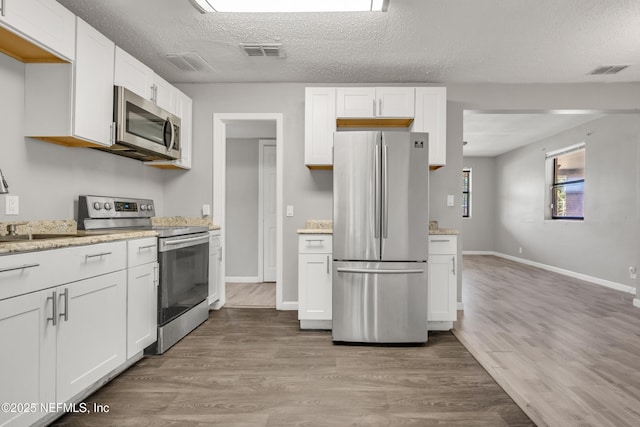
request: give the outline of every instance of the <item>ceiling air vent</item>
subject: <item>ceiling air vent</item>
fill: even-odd
[[[197,52],[182,52],[180,53],[172,53],[163,55],[167,61],[174,65],[177,68],[182,71],[214,71],[210,64],[203,59]]]
[[[628,65],[608,65],[604,66],[600,66],[590,72],[589,74],[594,75],[609,75],[616,74],[621,71],[629,67]]]
[[[249,43],[240,43],[240,47],[245,53],[247,55],[251,57],[278,57],[282,58],[285,57],[284,53],[281,48],[281,44],[271,44]]]

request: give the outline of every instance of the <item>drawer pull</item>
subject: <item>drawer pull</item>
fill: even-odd
[[[110,255],[113,253],[111,252],[101,252],[103,253],[91,254],[85,255],[86,260],[87,259],[92,258],[101,257],[105,256]]]
[[[61,296],[64,295],[65,311],[64,313],[59,313],[59,317],[63,317],[65,321],[68,321],[69,301],[69,293],[68,288],[65,288],[64,292],[62,292]]]
[[[446,239],[437,239],[433,240],[430,240],[430,242],[437,243],[447,243],[451,241],[452,240]]]
[[[52,300],[52,317],[50,317],[46,318],[47,322],[50,320],[52,321],[52,325],[55,326],[57,325],[57,316],[58,318],[57,311],[57,302],[56,291],[52,291],[52,296],[48,297],[47,296],[47,300]]]
[[[309,243],[316,242],[320,242],[320,243],[324,242],[324,239],[307,239],[305,240]]]
[[[0,273],[13,271],[20,270],[37,267],[41,265],[39,263],[35,263],[33,264],[26,264],[21,266],[11,267],[0,269]]]
[[[153,245],[148,245],[139,247],[138,250],[140,252],[141,252],[146,249],[155,248],[158,246],[155,244],[151,244]]]

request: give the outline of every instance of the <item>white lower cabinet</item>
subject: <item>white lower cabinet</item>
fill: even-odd
[[[126,361],[126,271],[119,271],[67,285],[58,288],[58,316],[56,401],[65,402],[120,366]]]
[[[332,325],[332,236],[304,234],[299,236],[298,275],[298,317],[302,329],[331,329]]]
[[[0,377],[6,386],[0,388],[0,401],[15,406],[15,411],[0,411],[0,426],[21,426],[51,422],[59,413],[46,413],[39,405],[51,405],[74,402],[84,398],[103,382],[136,361],[142,355],[141,350],[156,340],[157,320],[157,248],[156,237],[126,242],[122,241],[0,256],[0,285],[4,285],[0,297],[0,333],[3,349],[0,353]]]
[[[127,241],[127,312],[126,316],[127,324],[127,347],[126,354],[128,359],[134,357],[157,340],[158,293],[159,275],[157,259],[157,237],[150,237]]]
[[[448,330],[452,328],[452,322],[457,320],[457,237],[453,235],[430,235],[429,239],[428,282],[428,312],[429,330]]]
[[[222,249],[220,231],[218,230],[210,231],[209,262],[209,292],[208,303],[210,306],[215,305],[215,308],[219,308],[220,304],[215,304],[215,303],[219,301],[221,297],[222,275],[222,270],[221,266],[222,260]]]
[[[56,327],[52,325],[54,290],[44,290],[0,301],[0,333],[3,349],[0,353],[0,377],[4,386],[0,386],[0,401],[14,404],[55,402],[56,384]],[[42,416],[41,411],[37,410],[8,412],[0,410],[0,425],[30,425]]]

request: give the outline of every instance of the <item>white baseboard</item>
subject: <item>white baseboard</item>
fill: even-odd
[[[495,255],[496,253],[492,251],[463,251],[463,255]]]
[[[431,331],[447,331],[452,329],[453,327],[453,322],[451,321],[428,321],[428,330]]]
[[[236,283],[260,283],[259,277],[257,276],[228,276],[226,277],[225,278],[225,282]]]
[[[636,307],[640,308],[640,299],[636,298],[633,301],[633,305]]]
[[[298,302],[296,301],[284,301],[279,305],[277,306],[277,310],[298,310]]]
[[[332,320],[300,320],[300,329],[325,330],[332,330]]]
[[[611,281],[568,270],[548,265],[533,261],[504,254],[497,252],[493,252],[492,254],[499,257],[529,265],[581,280],[596,284],[613,289],[631,294],[636,294],[636,289],[634,287]]]

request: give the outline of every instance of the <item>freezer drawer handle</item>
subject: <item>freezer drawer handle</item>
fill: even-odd
[[[338,268],[336,272],[343,273],[353,273],[376,274],[421,274],[425,271],[421,269],[369,269],[347,268]]]

